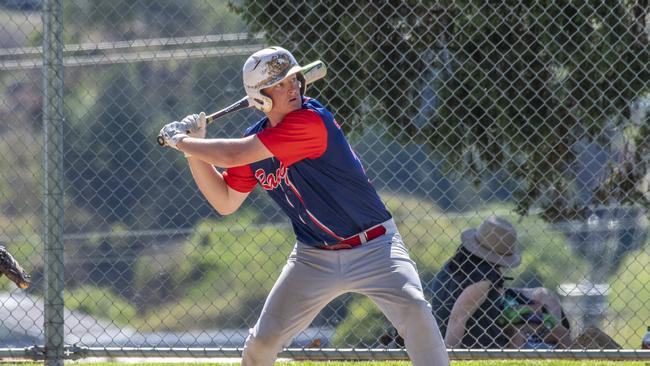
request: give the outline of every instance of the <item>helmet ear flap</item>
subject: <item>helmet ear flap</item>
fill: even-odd
[[[252,100],[252,106],[266,113],[270,112],[273,106],[273,103],[271,98],[265,95],[264,94],[264,93],[260,91],[260,93],[259,97],[253,97],[248,100]]]

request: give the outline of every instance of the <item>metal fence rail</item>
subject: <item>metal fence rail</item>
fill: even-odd
[[[419,270],[427,299],[436,304],[435,277],[459,247],[461,234],[494,213],[510,220],[518,231],[523,263],[506,272],[510,288],[544,288],[560,302],[570,329],[571,345],[549,349],[501,347],[452,348],[451,359],[582,359],[649,360],[650,352],[639,348],[650,321],[650,213],[650,6],[648,1],[410,1],[313,1],[269,2],[265,0],[213,1],[95,1],[25,0],[0,4],[0,241],[32,275],[33,286],[22,291],[0,276],[0,359],[46,360],[48,364],[89,357],[240,357],[244,340],[295,241],[290,225],[266,196],[257,189],[235,215],[219,217],[198,191],[183,157],[157,145],[154,138],[163,124],[200,111],[213,112],[243,97],[241,70],[246,57],[269,44],[289,48],[303,65],[320,58],[328,67],[328,77],[309,86],[307,93],[330,106],[394,219]],[[407,359],[392,326],[368,299],[346,294],[332,301],[305,331],[301,332],[279,357],[318,360]],[[261,114],[247,109],[209,125],[209,137],[237,137]]]
[[[448,350],[450,359],[455,360],[520,359],[535,359],[548,360],[552,359],[575,360],[602,360],[619,361],[642,360],[650,359],[650,351],[644,350],[604,350],[600,349],[568,350],[514,350],[510,349],[496,350],[481,349],[467,350],[452,350]],[[66,360],[76,360],[88,358],[132,359],[161,358],[185,358],[208,359],[235,358],[241,357],[242,348],[188,348],[140,347],[136,348],[86,347],[66,346],[64,354]],[[311,350],[289,348],[278,354],[280,358],[296,360],[324,361],[409,360],[406,351],[402,349],[332,349],[324,348]],[[44,348],[35,346],[23,349],[0,349],[0,359],[25,359],[40,360],[44,359]]]

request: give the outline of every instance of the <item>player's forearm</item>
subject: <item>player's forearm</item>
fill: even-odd
[[[184,152],[209,164],[215,166],[222,168],[227,168],[239,165],[234,162],[236,155],[233,142],[225,139],[200,139],[189,137],[182,139],[182,141],[176,145]]]
[[[222,215],[227,215],[236,211],[239,206],[230,199],[228,187],[222,175],[211,165],[201,160],[191,156],[188,160],[192,174],[197,185],[204,196],[217,212]]]
[[[180,142],[177,145],[181,150],[190,155],[214,166],[222,168],[227,168],[246,165],[272,156],[268,150],[261,143],[255,136],[249,136],[239,139],[202,139],[189,137],[185,138]]]

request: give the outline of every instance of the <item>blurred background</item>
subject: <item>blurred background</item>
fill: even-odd
[[[650,249],[648,245],[650,134],[649,4],[647,0],[555,1],[380,1],[156,0],[46,2],[62,10],[52,23],[43,0],[0,0],[0,241],[33,276],[33,286],[24,292],[0,277],[0,349],[43,344],[48,247],[52,241],[62,244],[63,274],[56,279],[64,289],[65,344],[82,346],[241,347],[295,241],[289,223],[259,188],[235,215],[221,218],[200,195],[182,154],[157,146],[155,137],[164,124],[198,111],[214,112],[245,96],[240,71],[247,56],[271,44],[288,48],[303,65],[320,58],[328,67],[328,76],[308,87],[307,94],[329,105],[394,217],[426,286],[460,243],[460,233],[494,213],[507,218],[518,228],[523,250],[523,264],[511,272],[513,286],[545,286],[560,295],[576,335],[589,326],[598,326],[624,348],[638,348],[650,320]],[[368,299],[347,294],[330,303],[292,345],[306,346],[374,348],[391,325]],[[248,125],[263,116],[259,111],[247,110],[226,116],[209,127],[208,137],[239,137]],[[56,53],[49,60],[44,41]]]

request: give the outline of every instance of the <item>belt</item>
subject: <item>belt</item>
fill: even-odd
[[[318,248],[328,250],[332,250],[351,249],[379,237],[383,235],[387,232],[385,225],[377,225],[367,230],[355,235],[345,239],[335,244],[318,246]]]

